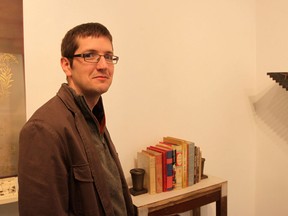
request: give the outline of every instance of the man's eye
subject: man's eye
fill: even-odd
[[[106,60],[113,60],[113,55],[109,54],[105,54],[104,57]]]
[[[82,55],[84,56],[82,57],[87,58],[94,58],[98,55],[94,53],[86,53]]]

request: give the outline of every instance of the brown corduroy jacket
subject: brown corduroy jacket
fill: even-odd
[[[101,174],[103,173],[91,135],[89,128],[81,112],[75,102],[72,94],[69,90],[67,85],[63,84],[55,97],[54,97],[36,111],[23,128],[20,134],[19,147],[19,210],[20,216],[64,216],[68,215],[99,216],[114,216],[113,208],[110,202],[110,195],[105,180]],[[128,216],[134,215],[132,202],[118,156],[107,129],[105,128],[105,134],[111,154],[114,159],[119,171],[122,183],[123,193],[125,199]]]

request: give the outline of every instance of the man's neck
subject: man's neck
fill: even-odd
[[[84,94],[80,92],[79,91],[74,85],[73,83],[69,82],[68,81],[68,86],[74,90],[77,95],[83,95],[88,106],[91,111],[92,111],[95,106],[98,102],[101,95],[97,95],[93,94],[89,95],[90,94]]]
[[[85,95],[84,96],[84,97],[88,106],[91,111],[92,111],[94,107],[95,107],[99,100],[100,96],[95,97],[95,96],[90,97]]]

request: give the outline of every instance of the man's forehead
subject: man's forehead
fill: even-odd
[[[103,39],[109,41],[112,45],[111,39],[110,41],[109,37],[105,36],[81,36],[81,35],[77,37],[76,40],[77,42],[89,40],[101,40]]]
[[[89,36],[87,37],[78,37],[77,40],[78,50],[79,48],[90,49],[95,49],[95,46],[101,48],[107,49],[111,51],[113,50],[113,46],[112,43],[108,37],[102,36],[97,37]]]

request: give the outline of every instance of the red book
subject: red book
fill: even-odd
[[[146,149],[149,149],[162,153],[162,164],[163,182],[163,191],[173,190],[173,172],[172,157],[173,151],[168,149],[163,148],[158,146],[151,146]]]
[[[164,192],[163,191],[163,185],[162,162],[162,153],[149,149],[146,149],[146,151],[150,154],[155,156],[155,170],[156,186],[156,193]]]

